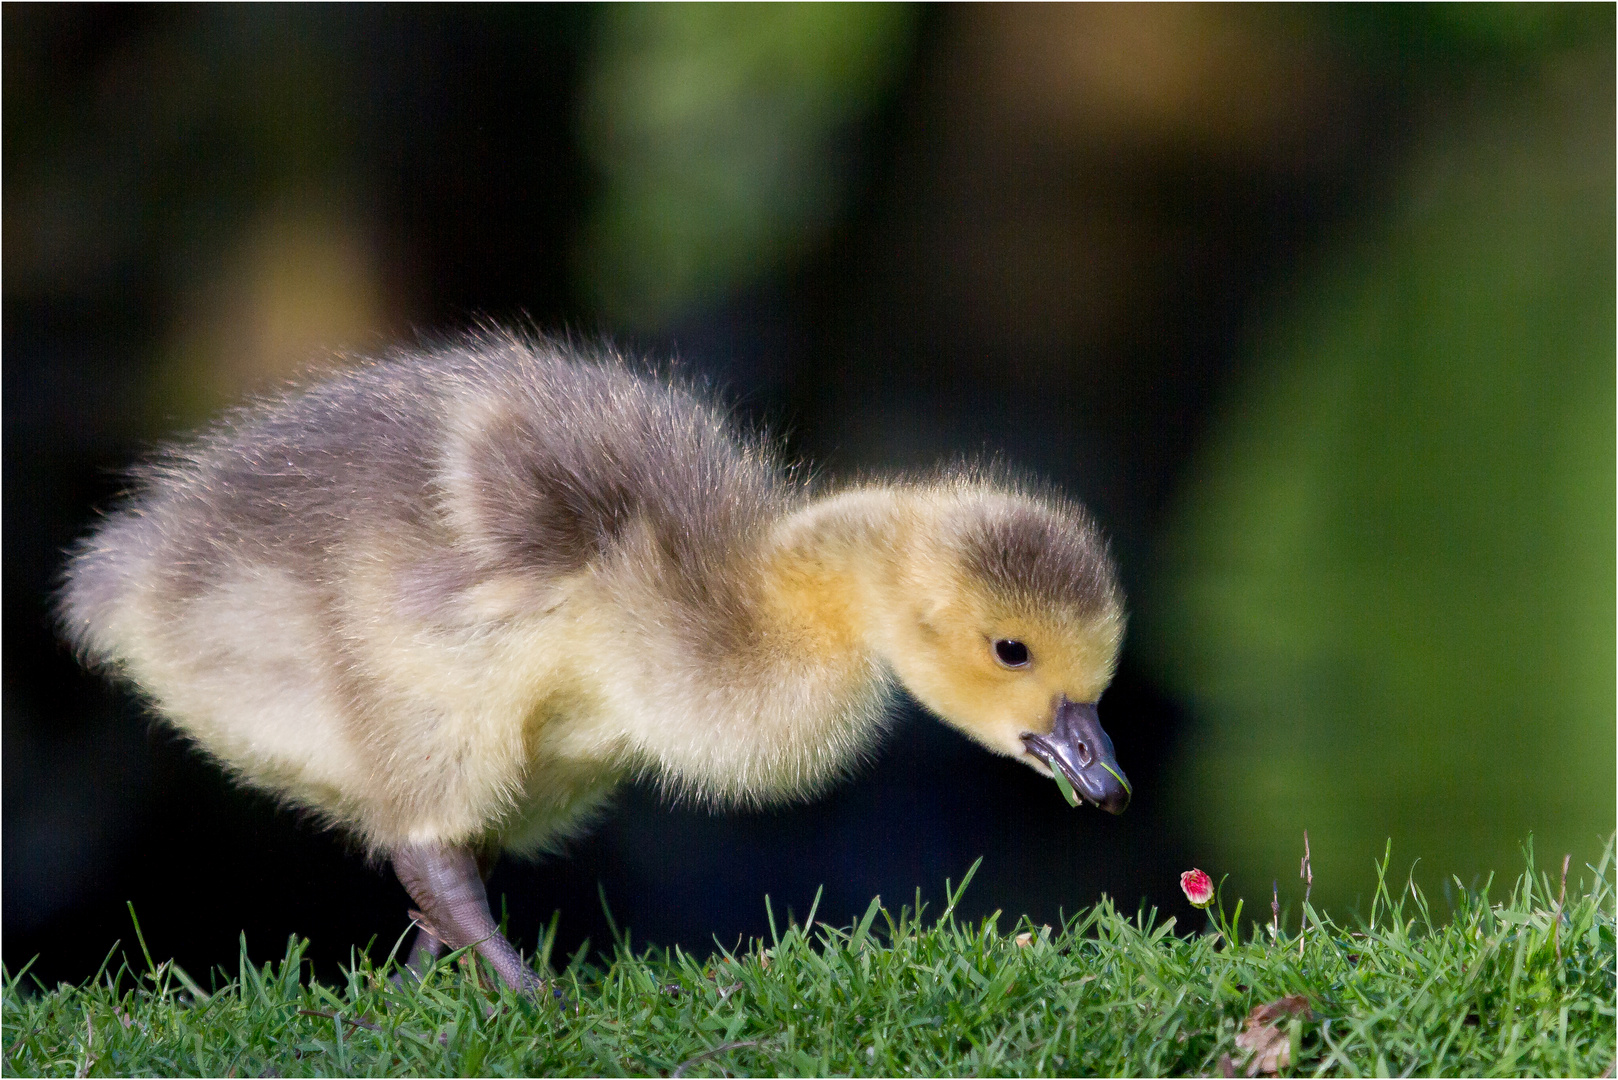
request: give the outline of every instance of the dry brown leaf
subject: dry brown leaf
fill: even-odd
[[[1284,1018],[1296,1015],[1306,1019],[1313,1018],[1307,999],[1301,995],[1293,995],[1280,998],[1253,1008],[1244,1022],[1244,1026],[1251,1027],[1257,1024],[1272,1024]]]
[[[1290,1065],[1290,1042],[1286,1032],[1268,1024],[1245,1030],[1236,1036],[1236,1046],[1249,1054],[1246,1075],[1253,1078],[1259,1075],[1273,1076]]]
[[[1235,1038],[1236,1046],[1248,1055],[1246,1075],[1250,1077],[1276,1075],[1291,1064],[1289,1035],[1281,1026],[1289,1017],[1298,1016],[1308,1020],[1312,1015],[1307,1000],[1301,995],[1285,997],[1253,1007],[1245,1019],[1243,1029]]]
[[[1030,932],[1023,932],[1016,935],[1015,940],[1015,944],[1019,947],[1029,947],[1033,942],[1033,934]]]

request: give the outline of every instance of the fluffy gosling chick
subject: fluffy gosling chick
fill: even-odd
[[[86,660],[134,683],[158,713],[243,781],[344,830],[391,865],[424,916],[412,961],[473,944],[511,986],[534,989],[538,981],[491,919],[482,876],[499,852],[541,853],[581,831],[625,776],[654,776],[669,792],[721,804],[758,804],[811,795],[848,770],[878,739],[896,686],[988,749],[1062,774],[1091,803],[1121,813],[1129,793],[1094,705],[1113,674],[1123,627],[1121,594],[1103,540],[1080,506],[963,470],[931,479],[861,484],[818,496],[792,481],[763,442],[737,433],[716,408],[676,385],[636,374],[613,356],[581,356],[554,342],[488,333],[430,353],[399,352],[247,407],[138,472],[136,488],[71,555],[60,600],[61,623]]]

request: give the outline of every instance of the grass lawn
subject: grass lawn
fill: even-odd
[[[620,945],[609,964],[582,953],[554,964],[556,996],[539,1004],[489,991],[452,956],[422,982],[393,987],[383,969],[361,959],[336,986],[312,981],[296,941],[281,962],[215,974],[211,993],[170,962],[103,973],[79,988],[41,989],[22,972],[4,974],[3,1068],[5,1075],[682,1075],[989,1074],[1218,1075],[1223,1071],[1312,1075],[1611,1075],[1615,1052],[1614,870],[1611,844],[1599,865],[1548,874],[1529,866],[1507,897],[1457,891],[1454,911],[1437,912],[1419,891],[1378,872],[1372,909],[1363,921],[1332,918],[1305,905],[1308,926],[1248,922],[1233,945],[1234,912],[1216,933],[1185,936],[1183,927],[1101,903],[1060,928],[961,922],[951,913],[962,889],[937,916],[877,904],[852,927],[788,926],[745,953],[632,952]]]

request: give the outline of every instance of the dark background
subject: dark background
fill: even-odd
[[[199,973],[234,961],[240,934],[260,960],[301,934],[328,975],[358,946],[382,955],[405,929],[407,900],[388,873],[264,798],[231,788],[216,768],[148,718],[134,697],[82,672],[52,632],[47,605],[62,552],[118,489],[118,474],[150,445],[336,348],[361,353],[493,320],[611,340],[629,352],[673,357],[829,473],[912,466],[962,454],[998,454],[1062,483],[1103,521],[1148,638],[1173,507],[1249,364],[1252,338],[1308,267],[1331,262],[1342,236],[1388,215],[1421,148],[1571,56],[1596,55],[1595,99],[1611,123],[1611,7],[1545,9],[1064,7],[754,9],[32,6],[4,7],[4,963],[49,983],[86,978],[119,938],[131,947],[130,902],[152,951]],[[1173,789],[1198,758],[1194,698],[1132,639],[1102,714],[1137,794],[1123,818],[1067,808],[1047,780],[976,749],[910,705],[876,765],[813,806],[713,817],[627,790],[616,813],[568,857],[537,866],[502,863],[492,882],[525,949],[558,908],[562,950],[609,940],[597,888],[635,941],[703,948],[766,932],[764,899],[802,916],[822,886],[821,918],[844,922],[880,893],[891,904],[929,899],[983,857],[964,909],[1050,921],[1106,894],[1199,922],[1177,892],[1177,872],[1206,859],[1195,811]]]

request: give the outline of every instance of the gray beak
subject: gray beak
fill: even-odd
[[[1115,758],[1112,742],[1101,726],[1095,703],[1077,704],[1063,697],[1057,707],[1052,730],[1049,735],[1026,734],[1023,739],[1027,752],[1041,760],[1054,771],[1059,770],[1071,784],[1075,792],[1089,802],[1113,814],[1121,814],[1127,806],[1133,792]]]

